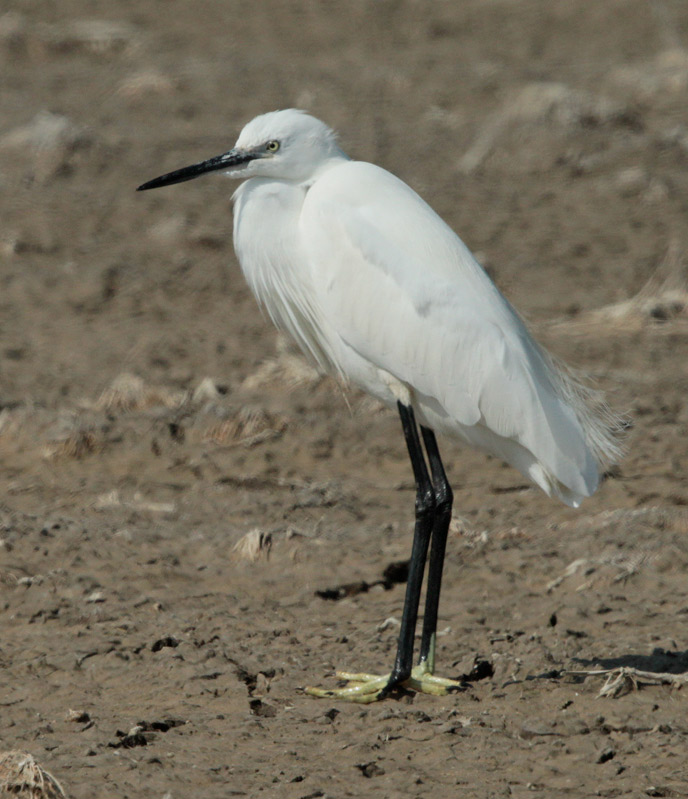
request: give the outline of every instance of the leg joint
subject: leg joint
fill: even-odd
[[[437,512],[442,513],[450,511],[453,503],[453,492],[448,482],[442,481],[439,486],[435,486],[435,500]]]
[[[431,485],[427,486],[419,489],[416,495],[415,508],[416,518],[435,515],[437,504],[435,493]]]

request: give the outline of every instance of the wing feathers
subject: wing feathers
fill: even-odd
[[[469,429],[478,426],[491,432],[481,445],[504,458],[514,447],[496,441],[501,438],[528,451],[550,477],[538,479],[532,463],[526,471],[550,493],[562,493],[552,486],[558,481],[576,495],[589,495],[598,483],[598,468],[585,428],[591,417],[571,380],[562,375],[533,340],[520,319],[453,232],[407,186],[377,167],[351,162],[335,169],[332,182],[325,174],[310,191],[303,206],[301,230],[323,316],[342,341],[362,357],[440,407],[437,413],[448,416],[446,427],[478,444]],[[526,468],[515,456],[506,458],[524,472]],[[380,173],[386,177],[380,191]]]

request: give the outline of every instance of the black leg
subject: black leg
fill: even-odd
[[[427,662],[430,673],[434,673],[435,641],[443,565],[448,531],[451,518],[453,494],[445,473],[435,436],[432,430],[421,426],[421,430],[430,466],[435,496],[436,508],[432,534],[432,541],[428,572],[428,579],[420,655],[420,663]]]
[[[415,526],[411,558],[396,659],[389,681],[382,693],[383,696],[396,686],[409,678],[412,671],[414,638],[422,583],[429,543],[433,528],[435,516],[435,495],[424,457],[412,408],[397,402],[398,408],[416,483]]]

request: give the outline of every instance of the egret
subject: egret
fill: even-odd
[[[277,327],[291,335],[309,360],[323,371],[362,388],[399,413],[416,485],[414,537],[396,657],[389,675],[337,673],[349,685],[335,689],[307,688],[308,694],[370,703],[401,687],[439,695],[461,689],[460,682],[435,676],[435,643],[442,570],[453,499],[434,433],[452,435],[511,464],[548,494],[575,508],[598,488],[602,466],[618,456],[613,416],[594,400],[590,389],[578,382],[535,341],[522,320],[455,233],[409,186],[379,166],[350,159],[340,148],[334,130],[309,114],[290,108],[260,115],[244,126],[234,147],[225,153],[158,177],[138,187],[143,191],[182,182],[216,170],[242,182],[234,193],[233,243],[247,284]],[[418,665],[413,666],[414,638],[426,561],[428,577]]]

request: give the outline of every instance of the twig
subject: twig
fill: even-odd
[[[630,667],[623,666],[612,669],[601,669],[585,671],[571,670],[563,673],[578,676],[599,676],[606,675],[607,679],[598,694],[598,698],[603,697],[615,698],[635,690],[639,690],[641,685],[671,685],[679,688],[688,682],[688,674],[677,674],[645,671]]]

